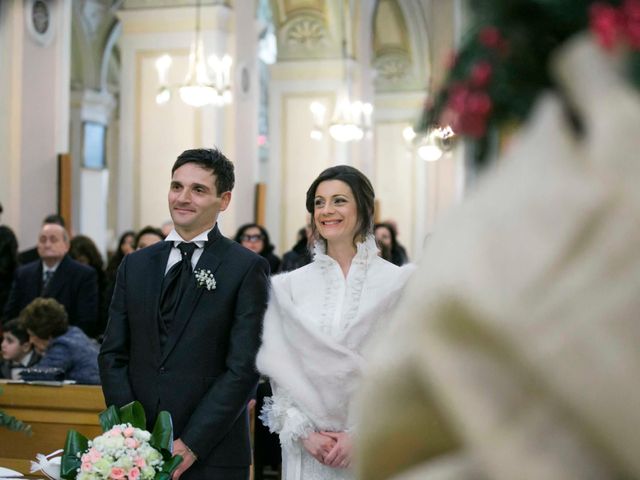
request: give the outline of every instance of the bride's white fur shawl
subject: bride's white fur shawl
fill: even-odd
[[[292,283],[310,277],[299,271],[273,277],[270,303],[264,320],[263,343],[257,358],[258,369],[288,395],[294,405],[313,423],[315,428],[337,431],[345,430],[352,425],[349,419],[351,401],[360,381],[366,363],[362,353],[364,347],[375,333],[385,326],[390,316],[389,311],[395,304],[402,288],[412,269],[392,266],[370,252],[364,252],[367,264],[363,272],[363,285],[358,311],[348,326],[335,338],[321,331],[315,322],[297,307],[292,296]],[[384,277],[385,288],[382,293],[379,288],[368,291],[367,284],[371,275]],[[321,259],[316,255],[316,261],[304,268],[309,269],[323,268]],[[322,285],[308,284],[305,288],[316,289],[318,296],[322,294]],[[364,298],[373,295],[378,298]]]

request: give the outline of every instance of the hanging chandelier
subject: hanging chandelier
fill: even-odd
[[[443,154],[452,150],[456,137],[455,133],[450,126],[438,126],[436,125],[428,129],[428,131],[419,137],[412,127],[406,127],[403,131],[403,136],[408,146],[415,147],[418,155],[421,159],[430,162],[439,160]]]
[[[331,137],[335,140],[343,143],[361,140],[371,135],[373,107],[371,103],[364,103],[358,100],[352,102],[352,85],[351,66],[348,60],[348,49],[346,33],[346,25],[344,9],[341,3],[342,37],[342,48],[343,78],[344,84],[343,91],[338,97],[328,130]],[[315,101],[309,106],[313,117],[314,125],[310,134],[311,139],[320,141],[323,137],[324,124],[326,108],[321,102]],[[349,19],[353,19],[352,0],[349,0]]]
[[[197,1],[196,8],[196,22],[195,37],[190,49],[188,70],[184,82],[178,86],[179,95],[183,102],[194,107],[201,107],[206,105],[223,106],[232,103],[232,97],[230,79],[232,60],[227,53],[220,58],[214,54],[205,59],[205,53],[200,24],[200,0]],[[172,88],[169,83],[167,75],[172,62],[171,56],[165,54],[157,59],[155,64],[158,74],[160,87],[156,97],[156,104],[166,104],[171,98],[171,92]]]

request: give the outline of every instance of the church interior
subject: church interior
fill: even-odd
[[[354,437],[361,449],[358,478],[407,480],[431,478],[566,479],[640,478],[637,405],[640,398],[638,343],[640,210],[637,127],[640,121],[640,0],[37,0],[0,0],[0,227],[13,230],[21,253],[35,246],[47,215],[61,215],[71,235],[92,238],[103,261],[119,250],[122,233],[164,227],[170,219],[167,199],[173,162],[187,148],[217,148],[235,164],[235,182],[230,205],[217,219],[222,234],[230,239],[241,225],[254,222],[265,228],[278,256],[292,249],[309,221],[305,206],[307,188],[323,169],[341,164],[356,167],[368,177],[375,191],[374,221],[390,224],[414,270],[401,294],[388,293],[390,310],[372,309],[371,316],[389,314],[388,335],[378,335],[361,388],[363,421]],[[106,407],[99,385],[67,385],[58,389],[2,380],[0,384],[0,465],[29,475],[30,460],[60,447],[69,427],[94,437],[102,431],[97,415]],[[277,472],[255,468],[252,478],[279,478]],[[45,289],[48,279],[41,265],[37,285]],[[371,237],[373,261],[381,261]],[[37,457],[43,472],[49,460]]]
[[[376,221],[392,220],[411,260],[418,260],[424,240],[441,214],[462,198],[473,171],[466,164],[462,147],[441,149],[434,157],[425,154],[426,135],[414,130],[431,93],[445,75],[447,58],[464,34],[466,11],[461,0],[51,0],[9,0],[0,3],[0,81],[4,94],[0,99],[0,202],[3,206],[2,222],[15,230],[21,250],[34,246],[42,218],[61,209],[73,233],[92,237],[104,257],[115,249],[120,233],[148,225],[159,226],[169,219],[166,200],[172,162],[184,149],[216,146],[235,163],[236,183],[230,207],[219,220],[223,233],[230,237],[240,224],[255,221],[265,226],[279,255],[290,249],[306,219],[304,197],[307,186],[319,172],[330,165],[349,164],[359,168],[371,179],[376,192]],[[184,87],[201,72],[213,87],[190,95]]]

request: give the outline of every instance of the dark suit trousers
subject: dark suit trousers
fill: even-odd
[[[249,480],[249,467],[216,467],[210,466],[196,461],[180,478],[182,480]]]

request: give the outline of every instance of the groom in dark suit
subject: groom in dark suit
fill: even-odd
[[[251,454],[247,405],[258,379],[254,360],[259,346],[262,319],[267,305],[269,267],[266,260],[221,235],[216,222],[219,213],[228,207],[234,182],[233,164],[218,150],[196,149],[183,152],[174,163],[168,199],[174,229],[165,240],[126,256],[119,269],[107,327],[99,358],[103,390],[107,405],[121,406],[137,399],[143,404],[150,426],[160,410],[167,410],[172,414],[174,430],[174,454],[181,454],[184,460],[172,478],[219,480],[248,479]]]

